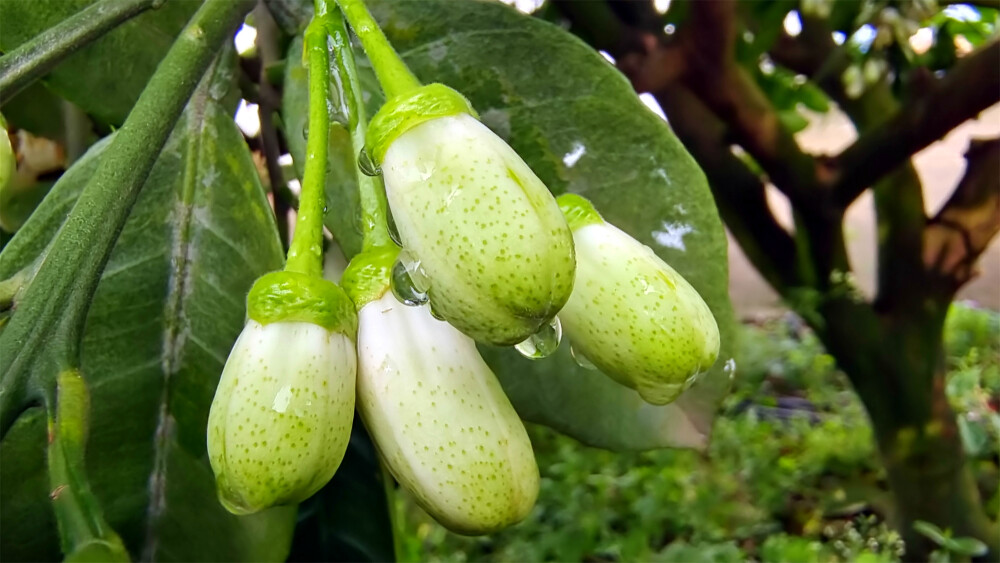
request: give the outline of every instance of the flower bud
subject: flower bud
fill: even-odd
[[[577,255],[576,283],[570,299],[559,315],[564,332],[569,338],[575,352],[581,354],[604,373],[623,385],[636,389],[642,398],[653,405],[670,403],[690,385],[699,374],[709,369],[717,359],[720,343],[718,327],[708,306],[693,287],[649,248],[602,219],[587,200],[575,194],[565,194],[558,199],[573,231]]]
[[[430,515],[454,532],[470,535],[491,533],[520,521],[530,512],[538,494],[539,476],[528,435],[498,381],[478,353],[474,341],[446,323],[433,318],[427,306],[415,307],[402,305],[389,291],[362,306],[359,313],[358,354],[358,409],[388,469]]]
[[[374,119],[368,137],[378,139],[371,151],[381,164],[388,203],[403,247],[418,263],[428,287],[424,287],[437,314],[474,339],[504,346],[521,342],[551,320],[568,299],[573,283],[574,260],[572,236],[550,192],[513,149],[461,106],[464,98],[442,85],[434,84],[418,89],[411,104],[390,100]],[[423,101],[422,95],[435,100],[458,96],[448,111],[429,116],[412,109]]]
[[[352,305],[343,290],[331,282],[289,272],[276,272],[259,278],[248,298],[249,318],[226,363],[210,412],[208,426],[208,452],[217,483],[220,502],[232,513],[247,514],[277,505],[298,503],[312,495],[330,480],[343,458],[350,435],[354,406],[356,370],[355,332],[357,319]]]

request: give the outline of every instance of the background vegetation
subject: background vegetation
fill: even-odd
[[[396,509],[407,530],[401,546],[408,561],[734,561],[750,559],[768,562],[809,561],[899,561],[906,551],[900,535],[887,524],[893,505],[867,417],[844,375],[801,320],[792,315],[743,328],[738,358],[740,374],[732,394],[723,402],[708,451],[664,450],[636,453],[615,453],[581,446],[578,442],[540,426],[529,427],[543,478],[539,502],[528,521],[489,538],[468,538],[451,534],[427,517],[404,495],[397,497]],[[961,414],[962,442],[972,462],[989,517],[997,519],[1000,495],[1000,314],[959,304],[952,308],[946,331],[949,400]],[[938,545],[938,557],[963,561],[974,544],[962,544],[950,551]]]

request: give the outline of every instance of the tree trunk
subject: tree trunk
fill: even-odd
[[[852,382],[868,412],[896,505],[896,513],[889,516],[906,543],[905,561],[925,561],[936,545],[913,529],[913,523],[921,519],[951,531],[954,537],[975,537],[985,542],[990,548],[989,560],[997,560],[1000,553],[1000,530],[987,517],[961,442],[955,413],[951,408],[945,393],[945,362],[942,338],[946,304],[936,310],[909,308],[899,317],[889,318],[878,316],[847,299],[831,301],[819,310],[821,321],[814,327],[829,351]]]

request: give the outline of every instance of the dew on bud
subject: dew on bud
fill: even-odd
[[[307,125],[303,127],[302,131],[302,135],[303,139],[308,140],[308,134],[309,130],[308,125]]]
[[[418,306],[428,303],[426,278],[423,274],[419,261],[411,260],[404,249],[394,264],[392,269],[390,283],[393,294],[403,304],[409,306]]]
[[[547,357],[555,352],[558,348],[561,341],[562,333],[561,323],[557,316],[549,322],[545,324],[536,332],[523,341],[515,345],[515,349],[523,356],[530,359],[539,359]]]
[[[365,149],[362,149],[359,154],[358,161],[358,165],[363,174],[369,176],[378,176],[382,174],[381,168],[373,162]]]
[[[391,209],[387,208],[386,220],[387,226],[387,230],[391,240],[398,246],[402,247],[403,245]]]
[[[444,321],[445,320],[443,316],[434,308],[434,303],[430,301],[429,306],[429,310],[432,316],[436,319],[440,321]]]
[[[590,361],[590,360],[574,347],[571,346],[570,351],[573,359],[577,365],[584,369],[594,371],[598,370],[597,366]]]

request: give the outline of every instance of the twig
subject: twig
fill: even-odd
[[[165,0],[103,0],[88,7],[41,33],[0,58],[0,99],[9,99],[56,66],[64,58],[102,36],[116,27],[148,9],[158,7]]]

